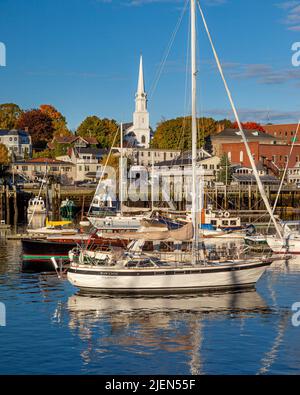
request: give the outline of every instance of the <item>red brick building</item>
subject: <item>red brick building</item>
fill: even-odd
[[[263,127],[268,134],[280,139],[283,139],[284,142],[288,144],[292,142],[294,137],[295,137],[298,125],[296,124],[275,124],[273,125],[264,125]],[[300,131],[298,135],[297,141],[300,141]]]
[[[284,168],[288,160],[290,154],[291,146],[282,144],[261,144],[258,142],[249,142],[249,146],[256,163],[265,161],[270,162],[280,169]],[[251,167],[250,162],[245,148],[244,143],[226,143],[222,145],[222,151],[227,154],[232,164],[240,164],[246,167]],[[300,161],[300,145],[295,145],[289,162],[289,167],[294,167],[296,163]]]

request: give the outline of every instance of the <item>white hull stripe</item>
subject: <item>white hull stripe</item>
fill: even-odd
[[[87,270],[79,268],[69,268],[68,272],[72,273],[92,275],[113,276],[111,277],[120,276],[144,276],[167,275],[176,275],[199,274],[218,273],[238,271],[270,266],[272,262],[263,263],[233,267],[223,268],[219,268],[196,270],[170,270],[164,271],[160,269],[155,271],[148,271],[144,270],[142,271],[138,271],[128,270],[128,272],[124,271],[103,271]]]

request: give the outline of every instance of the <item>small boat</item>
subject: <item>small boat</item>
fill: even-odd
[[[36,214],[45,214],[47,211],[45,203],[42,197],[33,197],[35,198],[31,198],[28,203],[27,213],[31,215]]]
[[[240,217],[232,217],[229,211],[225,211],[221,210],[217,211],[213,210],[212,206],[210,204],[207,209],[203,211],[201,227],[204,230],[209,230],[209,226],[213,230],[221,231],[226,232],[231,232],[244,230],[244,228],[241,224],[241,220]]]
[[[77,212],[77,208],[73,200],[69,200],[68,198],[64,200],[63,200],[60,207],[60,215],[63,220],[73,220],[75,217]]]
[[[53,257],[58,260],[62,260],[65,262],[69,263],[69,251],[79,246],[85,247],[88,245],[91,250],[98,249],[106,250],[111,247],[126,247],[129,241],[127,240],[120,240],[106,239],[93,234],[93,236],[86,234],[79,234],[72,236],[48,236],[47,239],[22,239],[22,247],[23,251],[22,260],[22,270],[25,271],[43,272],[48,271],[55,271],[50,259]]]
[[[41,235],[74,235],[78,233],[78,229],[68,227],[73,223],[70,221],[49,221],[47,217],[46,220],[46,226],[34,229],[29,229],[26,231],[30,234]]]

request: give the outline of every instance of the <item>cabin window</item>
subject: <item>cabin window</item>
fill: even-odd
[[[217,225],[217,221],[216,220],[212,220],[211,223],[213,225]]]
[[[234,219],[232,222],[231,220],[231,225],[234,226],[238,225],[237,224],[237,223]]]
[[[228,226],[229,225],[229,221],[227,220],[225,220],[222,222],[224,226]]]

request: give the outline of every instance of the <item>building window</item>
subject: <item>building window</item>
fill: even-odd
[[[243,151],[240,151],[240,162],[243,162],[244,158],[244,154]]]
[[[85,166],[85,170],[87,173],[90,169],[90,167],[89,166]]]
[[[28,166],[22,166],[22,171],[28,171]]]
[[[141,139],[141,143],[144,144],[146,143],[146,139],[144,135],[143,135]]]

